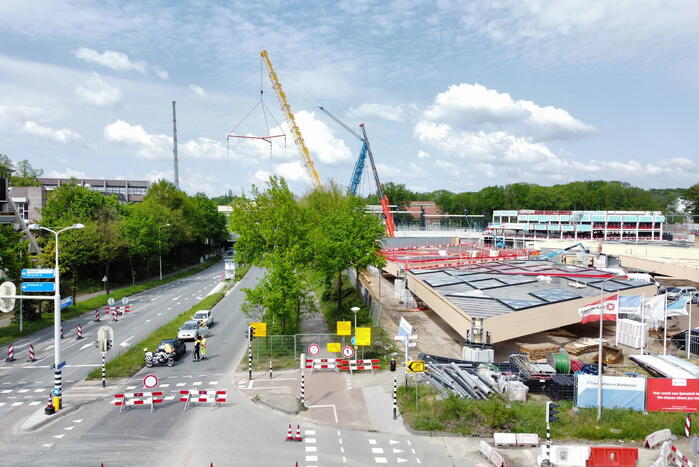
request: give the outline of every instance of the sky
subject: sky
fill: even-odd
[[[172,180],[172,100],[176,100],[181,186],[187,193],[204,192],[211,196],[248,192],[252,184],[263,186],[270,175],[283,175],[298,194],[313,186],[260,59],[260,50],[267,50],[322,180],[348,185],[362,143],[318,109],[322,105],[352,129],[364,122],[382,182],[402,183],[414,191],[474,191],[490,185],[523,182],[547,185],[579,180],[621,180],[644,188],[687,187],[699,181],[699,132],[696,128],[699,105],[699,3],[692,0],[471,0],[231,1],[1,0],[0,5],[0,152],[16,161],[26,159],[52,177]],[[269,141],[227,137],[233,131],[234,136],[286,135]],[[373,193],[371,176],[364,174],[359,194]]]

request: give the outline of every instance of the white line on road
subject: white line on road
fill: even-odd
[[[307,438],[306,437],[305,442],[311,444],[315,444],[317,440],[315,439],[317,438]]]
[[[42,444],[42,447],[50,448],[54,446],[55,443],[45,443],[47,444]]]
[[[65,436],[65,434],[62,434],[58,435],[54,435],[54,438],[61,439]]]
[[[370,445],[376,445],[377,443],[378,442],[374,439],[370,439],[368,440]]]
[[[150,319],[149,319],[144,322],[147,323],[148,323],[152,320]]]
[[[82,350],[93,345],[92,343],[87,343],[80,347],[80,350]]]
[[[157,313],[157,316],[161,316],[163,314],[161,313]]]
[[[126,340],[119,344],[119,345],[123,347],[127,347],[129,345],[128,342],[130,340],[134,338],[136,336],[130,336],[130,337],[126,339]]]
[[[305,452],[317,452],[317,447],[315,446],[306,446],[305,448]]]
[[[307,462],[316,462],[318,461],[318,457],[316,456],[305,456],[306,463]]]
[[[46,390],[44,389],[36,389],[35,388],[34,393],[43,392]]]
[[[40,404],[42,402],[40,401],[34,401],[29,403],[30,406],[35,406]]]
[[[396,461],[397,459],[397,463],[409,462],[408,461],[407,459],[397,458]]]
[[[159,296],[157,296],[153,298],[152,297],[151,302],[155,301],[161,297]]]
[[[384,454],[384,449],[382,448],[371,448],[372,454]]]
[[[78,420],[73,420],[74,423],[80,423],[85,419],[76,419]]]
[[[387,458],[385,457],[374,457],[375,463],[380,464],[387,464],[388,462]]]
[[[393,448],[393,453],[395,454],[404,452],[403,450],[399,449]]]
[[[171,300],[173,301],[176,301],[180,299],[182,296],[180,295],[180,296],[175,297]]]
[[[74,429],[75,427],[76,426],[71,426],[69,427],[65,427],[64,430],[70,431]]]
[[[399,444],[399,441],[391,440],[389,440],[389,445]]]
[[[334,404],[329,404],[331,405],[317,405],[307,406],[310,408],[328,408],[332,407],[334,415],[335,421],[335,423],[338,423],[338,420],[336,408]]]

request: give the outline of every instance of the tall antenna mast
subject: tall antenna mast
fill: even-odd
[[[172,103],[173,125],[173,147],[174,169],[174,184],[179,191],[179,172],[178,165],[177,138],[176,115],[176,101],[173,100]]]

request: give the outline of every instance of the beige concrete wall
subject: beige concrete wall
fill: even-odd
[[[652,259],[624,256],[618,256],[622,267],[639,269],[679,279],[683,279],[699,283],[699,260],[696,263],[682,260],[661,260],[657,258]]]
[[[471,329],[471,321],[469,316],[450,302],[444,297],[433,290],[430,286],[419,280],[414,275],[409,273],[408,278],[407,285],[410,290],[432,310],[436,313],[453,329],[460,335],[465,338],[467,331]]]
[[[531,309],[508,313],[484,319],[484,329],[491,333],[491,342],[495,343],[548,330],[579,323],[580,319],[578,309],[596,300],[596,297],[588,297],[555,304],[536,307]],[[458,308],[447,299],[412,274],[408,274],[408,287],[413,293],[436,313],[460,335],[466,339],[466,331],[471,329],[471,319],[469,315]],[[636,295],[644,293],[648,296],[654,296],[657,290],[653,284],[649,286],[621,292],[621,295]]]

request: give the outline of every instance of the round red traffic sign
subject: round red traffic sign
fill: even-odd
[[[158,385],[158,379],[156,375],[154,374],[149,374],[144,376],[143,382],[143,386],[148,389],[152,389],[157,387]]]
[[[352,346],[344,346],[342,349],[342,353],[344,357],[349,358],[353,357],[355,352]]]
[[[320,350],[320,348],[318,344],[312,343],[307,348],[307,353],[312,356],[315,356],[319,354]]]

